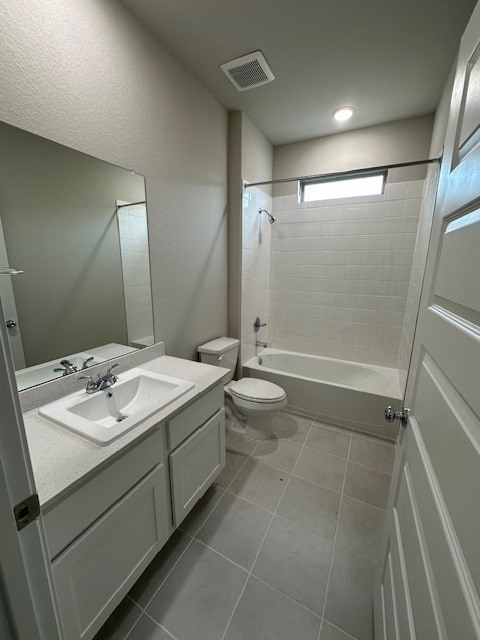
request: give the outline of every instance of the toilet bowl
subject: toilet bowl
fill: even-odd
[[[256,378],[243,378],[237,381],[233,381],[233,377],[237,363],[239,344],[239,340],[231,338],[218,338],[200,346],[198,350],[201,361],[207,364],[224,367],[230,371],[224,376],[225,399],[227,412],[227,428],[238,433],[243,433],[246,437],[257,440],[267,440],[273,436],[273,424],[278,412],[286,406],[287,400],[285,391],[278,385]]]
[[[266,381],[254,378],[244,378],[235,382],[229,382],[224,388],[227,401],[231,401],[234,414],[244,420],[244,432],[246,437],[257,440],[265,440],[273,437],[273,424],[278,412],[286,406],[287,402],[285,391],[277,385]]]

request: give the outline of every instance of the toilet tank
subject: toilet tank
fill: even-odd
[[[198,347],[198,352],[200,357],[200,361],[204,363],[216,366],[220,366],[229,369],[230,373],[226,375],[224,379],[225,383],[233,379],[237,364],[239,347],[239,340],[234,338],[224,337],[220,337],[204,344]]]

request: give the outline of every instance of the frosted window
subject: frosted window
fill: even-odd
[[[363,196],[375,195],[379,195],[383,193],[386,176],[385,173],[370,175],[364,175],[356,177],[346,178],[339,178],[331,180],[308,181],[302,182],[302,201],[305,202],[334,199]]]

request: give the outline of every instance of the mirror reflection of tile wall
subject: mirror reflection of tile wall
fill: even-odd
[[[139,347],[152,345],[154,340],[153,333],[153,322],[151,298],[151,283],[149,263],[148,232],[146,208],[146,204],[130,204],[126,207],[127,202],[119,201],[118,218],[125,299],[128,341],[130,345]]]

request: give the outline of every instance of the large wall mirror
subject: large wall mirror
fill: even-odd
[[[154,343],[145,184],[142,176],[0,122],[0,294],[3,304],[19,390],[69,374],[148,345]],[[23,272],[16,275],[12,268]]]

